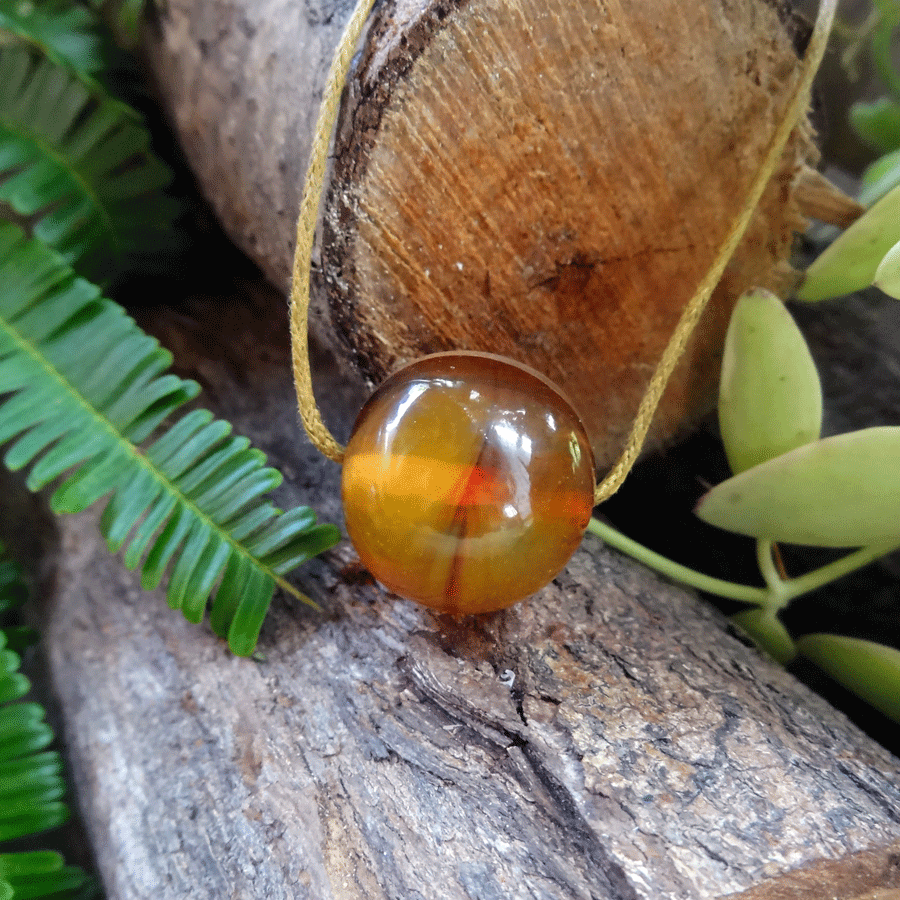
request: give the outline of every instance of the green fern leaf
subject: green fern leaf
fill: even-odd
[[[67,816],[67,811],[61,799],[65,791],[58,754],[44,750],[54,737],[45,720],[45,711],[37,703],[5,702],[0,708],[0,841],[14,839],[61,824]],[[6,634],[0,629],[0,651],[9,675],[17,676],[24,690],[17,692],[16,700],[30,689],[28,682],[18,671],[19,657],[6,649]],[[0,879],[9,880],[4,865],[5,856],[0,855]]]
[[[12,889],[11,897],[15,900],[32,900],[32,898],[53,898],[53,900],[66,900],[80,895],[89,880],[81,869],[71,866],[65,866],[63,859],[59,854],[51,851],[31,851],[0,856],[0,876]],[[4,876],[4,868],[7,872]]]
[[[0,613],[3,613],[20,605],[25,599],[27,593],[23,583],[21,569],[19,565],[5,556],[6,549],[0,541]]]
[[[18,671],[20,660],[19,655],[9,649],[0,650],[0,704],[10,702],[21,698],[29,691],[29,681]]]
[[[52,730],[43,722],[44,714],[42,708],[35,703],[22,703],[0,708],[0,763],[15,759],[20,756],[44,749],[52,740]],[[0,839],[5,839],[2,824],[0,822]]]
[[[58,66],[68,70],[93,89],[102,89],[94,76],[107,70],[118,55],[110,38],[102,28],[98,18],[87,8],[70,0],[0,0],[0,30],[38,51]]]
[[[84,888],[88,880],[82,870],[71,866],[61,866],[58,870],[45,873],[32,873],[8,880],[13,889],[12,900],[37,900],[42,897],[51,900],[78,900],[85,896]],[[96,896],[93,890],[88,896]]]
[[[68,72],[23,50],[6,47],[0,53],[0,152],[0,198],[29,223],[32,234],[55,249],[87,278],[105,278],[124,269],[144,271],[164,268],[167,254],[178,246],[172,225],[180,204],[163,193],[173,174],[151,151],[149,134],[118,101],[94,98],[86,87]]]
[[[142,585],[153,589],[168,576],[168,603],[191,621],[199,622],[218,581],[210,619],[214,629],[238,655],[252,652],[276,584],[306,600],[280,576],[335,543],[340,535],[334,525],[315,525],[315,515],[305,507],[281,514],[263,495],[280,483],[281,475],[265,465],[265,457],[244,438],[230,436],[230,427],[201,409],[188,413],[143,450],[139,448],[175,410],[198,394],[197,384],[164,373],[172,358],[97,289],[79,278],[54,254],[7,223],[0,223],[0,393],[11,394],[0,403],[0,441],[11,441],[4,459],[10,468],[30,467],[27,484],[34,491],[62,478],[49,500],[55,512],[78,512],[108,495],[100,526],[111,550],[123,550],[126,566],[140,568]]]
[[[62,762],[58,753],[42,749],[52,740],[52,733],[44,721],[46,711],[35,703],[7,703],[0,707],[0,841],[17,839],[56,827],[68,818],[68,809],[62,800],[65,790],[62,774]],[[78,896],[91,882],[81,869],[65,865],[60,854],[49,851],[0,853],[0,898],[9,897],[15,900],[46,897],[61,900]],[[0,629],[0,657],[9,673],[22,680],[26,693],[31,686],[18,670],[19,658],[6,648],[6,634]]]

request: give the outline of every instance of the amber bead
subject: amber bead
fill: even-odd
[[[567,562],[583,537],[593,505],[594,461],[585,430],[569,402],[551,382],[532,369],[491,354],[453,352],[424,357],[394,374],[373,394],[358,416],[344,457],[342,491],[347,531],[363,563],[387,589],[440,611],[453,614],[481,613],[504,608],[544,587]]]

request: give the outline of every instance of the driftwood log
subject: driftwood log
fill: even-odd
[[[740,208],[796,78],[808,31],[780,0],[697,0],[615,0],[387,0],[378,4],[347,89],[324,210],[313,326],[346,367],[371,385],[419,355],[449,349],[486,350],[527,362],[563,387],[584,419],[601,469],[617,458],[656,361]],[[192,166],[228,232],[280,289],[287,290],[299,197],[326,68],[350,10],[348,0],[171,0],[160,12],[148,50],[150,65]],[[792,235],[804,225],[793,193],[797,175],[811,148],[802,122],[654,420],[655,440],[666,438],[712,404],[725,325],[734,299],[748,286],[782,287]]]
[[[872,897],[887,900],[900,885],[900,763],[783,671],[742,642],[710,607],[589,539],[554,583],[532,599],[494,616],[456,622],[384,595],[361,574],[346,543],[301,570],[295,583],[324,607],[323,615],[279,596],[262,634],[259,659],[235,659],[206,628],[187,625],[158,592],[149,596],[106,550],[95,528],[95,514],[60,520],[59,552],[40,615],[79,800],[109,899],[418,900],[702,900],[746,891],[753,900]],[[283,302],[264,291],[255,294],[261,305],[218,297],[179,311],[176,326],[150,322],[184,369],[206,382],[206,400],[264,449],[287,476],[281,504],[310,503],[326,518],[340,522],[337,467],[318,456],[299,434],[284,337],[270,313]],[[346,424],[361,400],[323,356],[316,359],[328,419]]]

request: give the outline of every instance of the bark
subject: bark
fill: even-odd
[[[808,898],[810,883],[841,899],[896,885],[900,832],[900,764],[833,709],[739,640],[709,607],[589,539],[563,574],[535,598],[494,616],[454,621],[384,595],[360,572],[346,543],[299,572],[296,584],[325,608],[321,615],[279,596],[263,632],[258,660],[236,659],[203,627],[190,626],[108,555],[90,514],[63,520],[55,587],[40,613],[79,796],[110,900],[205,898],[412,900],[712,898],[754,888],[747,898]],[[281,504],[311,503],[327,519],[339,521],[337,467],[317,456],[299,435],[284,338],[266,295],[255,308],[237,300],[209,300],[178,312],[178,327],[154,326],[184,368],[208,384],[207,401],[262,447],[287,476]],[[345,427],[361,400],[323,356],[315,358],[329,417]]]
[[[526,361],[562,386],[584,418],[601,468],[617,458],[649,378],[681,311],[713,259],[741,205],[796,76],[805,32],[780,4],[764,0],[722,2],[553,0],[387,0],[378,6],[348,86],[327,196],[312,325],[343,362],[371,385],[423,353],[449,349],[488,350]],[[148,57],[192,165],[227,229],[281,290],[287,289],[298,195],[327,64],[350,4],[277,0],[171,0],[160,13]],[[652,440],[666,439],[712,403],[721,343],[732,303],[746,287],[784,285],[783,262],[801,220],[793,195],[793,179],[810,150],[802,127],[789,148],[656,416]]]

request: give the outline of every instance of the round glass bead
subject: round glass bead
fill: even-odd
[[[343,461],[342,492],[347,530],[364,566],[389,590],[443,612],[460,615],[499,610],[541,589],[563,568],[581,541],[592,510],[595,472],[592,451],[583,426],[569,402],[549,380],[530,368],[492,354],[455,352],[424,357],[394,374],[370,398],[358,416]]]

